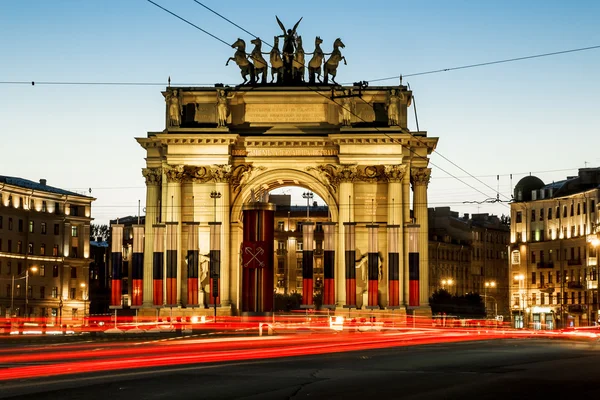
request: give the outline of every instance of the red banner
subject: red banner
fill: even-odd
[[[262,268],[267,267],[268,258],[270,256],[267,251],[268,247],[266,241],[259,241],[255,242],[243,242],[241,250],[242,254],[242,268]]]

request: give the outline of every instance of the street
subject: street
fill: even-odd
[[[293,399],[306,398],[329,399],[337,398],[352,399],[380,398],[385,399],[476,398],[487,399],[510,398],[544,398],[575,394],[579,397],[595,394],[600,366],[600,353],[595,341],[579,341],[556,339],[535,339],[523,338],[427,344],[304,356],[156,367],[134,370],[111,371],[15,381],[0,382],[0,398],[35,399],[142,399],[182,398],[235,399]]]

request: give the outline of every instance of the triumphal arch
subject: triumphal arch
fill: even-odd
[[[216,304],[220,314],[273,311],[273,262],[274,256],[272,204],[267,201],[270,190],[285,186],[300,186],[319,195],[328,204],[330,217],[324,228],[325,306],[344,313],[346,308],[381,310],[427,309],[428,303],[428,254],[427,188],[430,176],[429,157],[439,140],[408,129],[407,117],[413,93],[403,85],[370,87],[365,81],[343,86],[334,82],[335,72],[325,54],[320,60],[293,64],[302,48],[301,37],[284,30],[284,52],[271,58],[270,75],[259,60],[245,52],[245,42],[236,40],[234,60],[247,83],[233,87],[218,84],[213,87],[168,87],[162,93],[166,102],[164,128],[136,140],[146,151],[147,166],[142,170],[147,186],[145,225],[138,226],[137,261],[133,261],[134,283],[132,306],[143,308],[175,308],[183,313],[208,312]],[[312,308],[312,259],[314,226],[309,219],[302,227],[305,241],[302,251],[303,307]],[[368,263],[368,277],[356,273],[357,263]],[[340,62],[343,45],[339,38],[333,43]],[[357,287],[367,287],[368,296],[357,295]],[[315,38],[315,56],[323,39]]]

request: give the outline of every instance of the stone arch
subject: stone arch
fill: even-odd
[[[307,188],[321,197],[327,204],[331,213],[331,218],[332,222],[338,222],[339,216],[339,211],[337,198],[335,193],[326,185],[317,178],[309,173],[304,171],[290,168],[277,168],[272,170],[268,170],[258,175],[249,182],[245,183],[239,192],[234,198],[231,204],[231,212],[230,217],[232,222],[241,220],[242,210],[243,204],[250,201],[252,188],[257,199],[264,193],[285,186],[295,186]]]

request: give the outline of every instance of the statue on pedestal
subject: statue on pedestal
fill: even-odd
[[[181,117],[182,109],[179,97],[179,92],[176,88],[174,91],[168,92],[166,97],[166,101],[168,105],[168,126],[173,127],[179,127],[181,123]]]
[[[233,98],[235,95],[228,96],[227,92],[223,89],[219,89],[217,93],[217,115],[218,119],[217,124],[218,127],[225,127],[227,123],[227,119],[229,114],[229,107],[228,103],[229,99]]]
[[[403,96],[397,89],[392,89],[388,96],[386,107],[388,112],[388,126],[399,126],[399,103]]]

